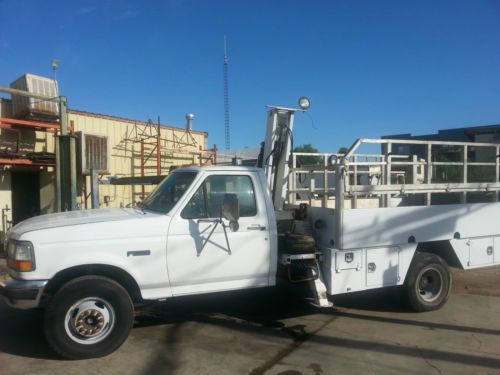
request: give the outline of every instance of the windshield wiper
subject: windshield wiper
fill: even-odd
[[[132,206],[134,208],[139,208],[142,213],[142,214],[146,214],[146,211],[145,213],[144,208],[148,208],[148,207],[145,203],[141,202],[139,202]]]

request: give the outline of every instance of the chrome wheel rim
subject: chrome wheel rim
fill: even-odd
[[[443,289],[443,278],[439,270],[431,266],[423,269],[419,274],[417,286],[417,291],[421,299],[425,302],[430,303],[435,301],[441,296]]]
[[[97,297],[89,297],[77,302],[68,309],[65,319],[65,330],[69,337],[74,341],[80,344],[89,345],[97,343],[105,339],[111,332],[115,323],[115,313],[113,307],[106,301]]]

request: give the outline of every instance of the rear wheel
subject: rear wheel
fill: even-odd
[[[421,312],[435,310],[441,308],[446,302],[450,294],[452,282],[451,274],[445,261],[438,256],[430,253],[416,253],[411,265],[405,286],[409,302],[413,310]]]
[[[134,318],[134,309],[130,296],[122,286],[113,280],[99,276],[84,276],[71,281],[66,284],[55,294],[48,307],[45,314],[44,326],[46,338],[53,349],[64,357],[71,359],[79,359],[104,356],[113,352],[125,341],[132,327]]]

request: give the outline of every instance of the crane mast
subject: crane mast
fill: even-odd
[[[279,107],[269,107],[268,113],[266,137],[264,145],[262,162],[270,189],[275,210],[283,210],[286,197],[286,190],[288,181],[289,167],[289,158],[292,152],[293,126],[296,109],[292,109]]]
[[[230,124],[229,101],[229,93],[228,70],[228,66],[227,43],[227,39],[224,35],[224,51],[223,74],[224,96],[224,123],[225,145],[225,149],[228,150],[230,149]]]
[[[268,106],[266,134],[265,140],[259,156],[259,162],[258,166],[264,168],[274,207],[276,211],[283,210],[286,199],[289,171],[289,160],[293,150],[293,131],[295,115],[296,112],[304,112],[308,110],[310,106],[310,100],[304,96],[299,99],[299,108],[289,108],[272,106]]]

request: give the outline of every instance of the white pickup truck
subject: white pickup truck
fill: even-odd
[[[0,292],[11,306],[19,308],[45,307],[45,330],[49,342],[62,356],[74,358],[102,355],[112,352],[126,339],[133,323],[134,305],[146,300],[159,300],[177,296],[275,285],[277,261],[277,231],[273,208],[262,169],[241,167],[182,168],[171,174],[136,208],[87,210],[45,215],[29,219],[15,226],[8,235],[7,250],[7,261],[10,279],[0,283]],[[213,232],[208,241],[209,230]]]
[[[500,263],[500,205],[497,201],[500,188],[498,160],[492,162],[496,167],[495,181],[488,183],[439,183],[432,180],[432,169],[447,163],[407,157],[409,168],[421,166],[427,170],[426,181],[404,183],[391,181],[391,168],[401,168],[401,162],[391,163],[390,146],[404,141],[376,140],[385,145],[385,156],[372,162],[386,171],[383,185],[358,185],[355,173],[372,173],[353,155],[357,145],[368,140],[358,141],[345,156],[331,162],[324,172],[335,174],[335,189],[323,188],[323,207],[293,207],[289,210],[281,210],[280,203],[293,201],[297,194],[292,190],[287,191],[277,185],[294,185],[293,176],[300,168],[282,168],[288,165],[287,147],[283,147],[285,158],[277,154],[276,139],[264,160],[267,168],[233,166],[191,167],[174,170],[139,206],[132,208],[77,211],[34,217],[18,224],[8,233],[7,244],[8,277],[0,281],[0,294],[13,308],[41,308],[45,309],[45,334],[50,345],[64,357],[76,359],[103,356],[116,350],[126,339],[134,322],[134,307],[146,301],[163,300],[178,296],[274,286],[278,275],[286,275],[292,281],[310,281],[320,306],[329,306],[325,296],[391,286],[403,286],[412,307],[419,312],[437,309],[445,303],[451,290],[451,277],[448,267],[473,268]],[[433,194],[452,194],[456,191],[464,196],[464,201],[451,204],[432,205]],[[292,115],[289,109],[273,108],[270,115],[270,128],[284,128],[277,121],[282,114]],[[472,191],[485,193],[495,203],[467,203],[467,194]],[[423,204],[402,204],[413,193],[427,197]],[[453,147],[484,147],[498,151],[499,145],[463,144]],[[284,143],[288,143],[291,124],[287,122]],[[433,144],[427,144],[428,156],[432,155]],[[464,160],[464,168],[474,163]],[[272,129],[267,133],[277,135]]]

